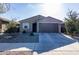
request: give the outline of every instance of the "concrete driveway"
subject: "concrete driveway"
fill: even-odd
[[[72,51],[73,49],[73,51],[78,50],[79,50],[79,45],[78,41],[77,43],[75,39],[74,41],[74,39],[62,34],[56,33],[39,33],[39,43],[0,43],[0,50],[5,51],[3,50],[16,51],[33,51],[34,53],[32,54],[66,54],[65,51]],[[60,52],[64,51],[63,52],[63,53]],[[21,39],[22,39],[22,38],[21,37]],[[79,53],[78,52],[78,54],[79,54]]]
[[[54,50],[58,48],[66,46],[72,44],[76,42],[73,38],[68,37],[65,35],[57,33],[40,33],[39,36],[39,44],[35,45],[37,46],[35,47],[38,54],[44,54],[42,53],[48,52],[52,50]],[[46,54],[47,54],[48,53],[46,53]]]

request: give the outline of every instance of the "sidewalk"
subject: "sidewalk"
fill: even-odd
[[[38,44],[36,43],[0,43],[0,55],[11,55],[9,54],[15,55],[19,54],[20,55],[32,55],[33,53],[34,48],[35,50],[35,44]]]
[[[49,51],[39,54],[40,55],[79,55],[79,43],[77,42],[74,43],[63,47],[62,47]]]

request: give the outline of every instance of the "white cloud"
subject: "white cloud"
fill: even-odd
[[[41,5],[40,4],[41,10],[41,14],[45,16],[51,16],[57,18],[61,18],[63,12],[62,9],[62,4],[60,3],[45,3]]]

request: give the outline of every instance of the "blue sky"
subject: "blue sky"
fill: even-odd
[[[4,17],[10,19],[15,18],[19,20],[20,20],[31,17],[36,15],[40,15],[38,14],[45,16],[49,16],[60,19],[61,20],[63,20],[66,15],[66,14],[68,11],[68,9],[78,11],[79,13],[79,4],[77,3],[67,3],[61,4],[63,3],[58,4],[54,3],[56,4],[52,3],[54,4],[50,3],[45,3],[47,4],[43,3],[45,4],[41,3],[11,3],[10,6],[10,10],[7,12],[3,14],[0,14],[1,17]]]
[[[63,9],[63,14],[64,12],[63,16],[64,14],[65,16],[68,11],[68,9],[71,10],[75,11],[79,13],[79,3],[66,3],[62,5],[63,7],[62,6]]]

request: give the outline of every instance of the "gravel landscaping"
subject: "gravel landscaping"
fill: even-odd
[[[38,39],[39,35],[36,33],[33,35],[31,35],[28,33],[21,34],[17,33],[18,34],[12,33],[14,34],[8,34],[0,35],[0,43],[38,43],[39,41],[39,37]]]

